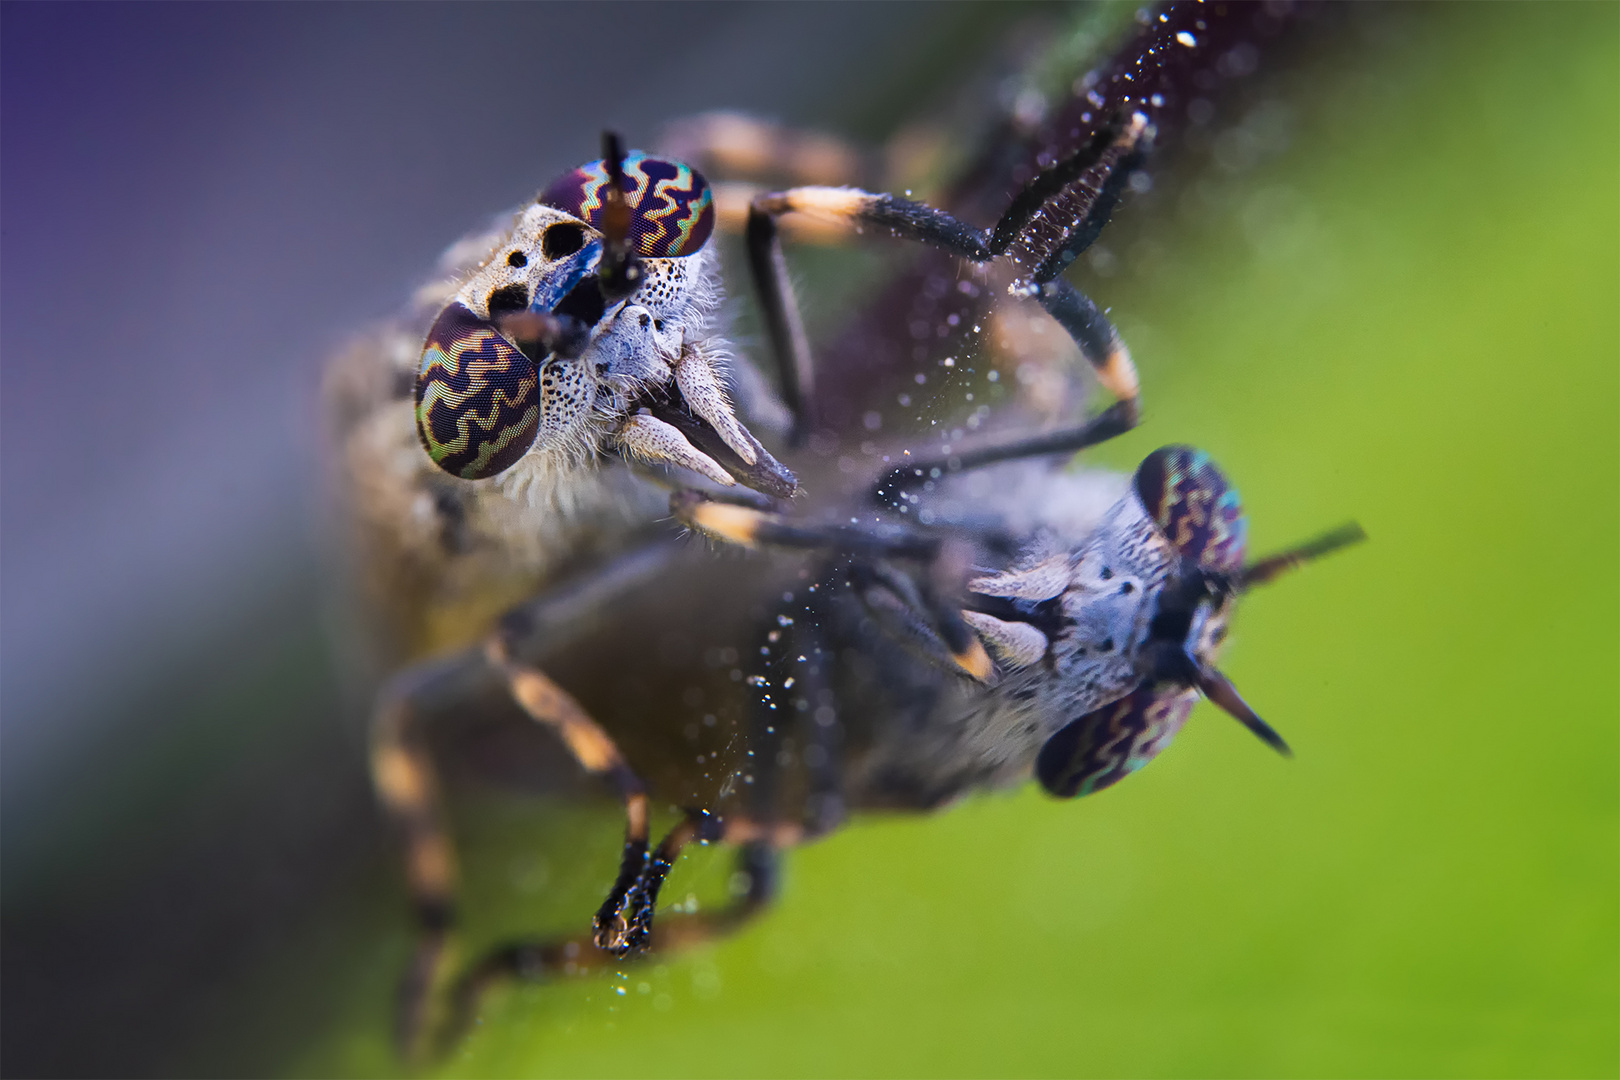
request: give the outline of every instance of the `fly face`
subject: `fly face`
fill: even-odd
[[[1231,594],[1228,577],[1241,563],[1246,525],[1235,492],[1205,454],[1182,447],[1167,447],[1149,456],[1137,471],[1130,489],[1109,508],[1095,529],[1068,548],[1005,572],[970,580],[970,610],[964,614],[1004,665],[1022,671],[1040,660],[1039,673],[1025,675],[1043,708],[1064,712],[1085,711],[1125,694],[1185,653],[1211,663],[1229,614]]]
[[[722,293],[714,249],[708,244],[716,212],[705,178],[685,165],[636,153],[618,157],[615,140],[609,157],[571,171],[548,187],[518,218],[487,260],[468,275],[428,330],[415,387],[415,422],[423,447],[439,469],[465,480],[483,480],[516,468],[519,485],[541,474],[574,469],[599,450],[610,449],[695,471],[726,487],[737,481],[787,496],[795,490],[791,475],[774,461],[737,420],[723,388],[725,353],[712,324]],[[705,448],[694,447],[686,432],[697,433]]]
[[[1132,626],[1123,655],[1109,670],[1116,677],[1111,684],[1096,676],[1096,663],[1076,678],[1055,666],[1055,682],[1069,690],[1063,698],[1081,705],[1100,695],[1097,705],[1066,723],[1039,751],[1035,773],[1049,792],[1066,797],[1084,795],[1113,784],[1157,756],[1180,729],[1201,693],[1282,754],[1291,753],[1283,739],[1251,709],[1215,665],[1239,593],[1273,576],[1272,566],[1291,565],[1362,538],[1359,528],[1345,528],[1297,551],[1245,566],[1247,524],[1236,490],[1206,454],[1186,447],[1166,447],[1149,456],[1135,473],[1131,492],[1118,503],[1085,551],[1133,551],[1151,569],[1141,601],[1134,604],[1120,596],[1078,601],[1075,625]]]
[[[608,135],[602,159],[565,173],[518,213],[502,232],[464,241],[449,252],[451,281],[422,291],[400,320],[362,335],[333,365],[327,377],[348,511],[363,555],[361,581],[380,667],[477,640],[503,610],[547,587],[558,575],[641,542],[666,511],[665,477],[624,466],[626,460],[667,468],[679,479],[791,497],[798,482],[749,431],[742,417],[769,405],[762,381],[747,366],[733,363],[716,314],[723,296],[713,235],[715,212],[711,188],[698,172],[678,163],[624,150]]]
[[[970,610],[963,614],[1014,681],[1028,684],[1029,700],[1045,711],[1073,714],[1123,694],[1141,680],[1142,654],[1150,636],[1157,599],[1175,564],[1174,552],[1156,531],[1138,499],[1128,493],[1109,509],[1095,531],[1073,547],[1009,571],[973,579],[968,585]]]

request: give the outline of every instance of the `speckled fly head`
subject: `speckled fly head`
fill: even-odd
[[[1291,551],[1246,565],[1247,522],[1236,490],[1207,454],[1187,447],[1171,446],[1152,453],[1138,468],[1125,506],[1116,509],[1115,520],[1129,522],[1133,511],[1145,517],[1162,558],[1163,571],[1144,610],[1146,628],[1131,646],[1134,684],[1128,692],[1075,718],[1047,741],[1037,758],[1036,775],[1051,793],[1064,797],[1084,795],[1113,784],[1153,759],[1180,729],[1201,693],[1282,754],[1291,754],[1286,742],[1247,704],[1215,664],[1236,599],[1242,592],[1306,561],[1364,538],[1358,526],[1346,526]]]
[[[585,347],[605,308],[585,283],[601,254],[600,240],[587,240],[583,229],[557,212],[535,207],[525,212],[499,251],[473,274],[436,318],[426,337],[415,389],[417,427],[423,446],[440,469],[465,479],[482,479],[506,470],[529,451],[543,427],[563,428],[590,404],[590,387],[568,369]]]
[[[608,448],[700,471],[721,483],[743,482],[776,493],[792,493],[792,475],[769,459],[733,415],[718,372],[723,352],[710,325],[721,296],[717,264],[708,239],[714,227],[713,197],[703,177],[685,165],[622,151],[610,134],[607,157],[564,174],[523,211],[489,257],[462,282],[427,334],[415,389],[417,427],[424,448],[439,468],[470,481],[495,476],[532,453],[567,452],[577,459]]]

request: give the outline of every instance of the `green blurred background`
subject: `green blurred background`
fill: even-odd
[[[497,989],[485,1002],[476,1030],[438,1072],[470,1076],[782,1075],[1613,1076],[1620,1072],[1620,7],[1608,4],[1380,8],[1346,21],[1342,39],[1281,60],[1230,136],[1121,214],[1076,279],[1112,311],[1142,370],[1147,423],[1089,458],[1123,471],[1159,444],[1188,441],[1211,452],[1244,492],[1255,550],[1271,550],[1355,517],[1372,541],[1252,596],[1239,614],[1225,670],[1297,750],[1285,763],[1205,705],[1170,750],[1140,775],[1091,799],[1059,804],[1034,791],[974,799],[931,818],[867,818],[789,858],[778,908],[730,941],[599,979]],[[251,1058],[265,1071],[308,1076],[389,1074],[388,995],[411,944],[392,862],[369,848],[355,880],[287,934],[273,957],[244,974],[174,1068]],[[511,933],[578,927],[614,869],[619,825],[611,808],[466,790],[456,811],[468,843],[470,947]],[[721,852],[699,852],[678,869],[666,895],[713,894],[728,868]],[[295,1048],[265,1033],[293,1013],[311,1035]]]

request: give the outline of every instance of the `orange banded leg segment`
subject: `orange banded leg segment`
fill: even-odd
[[[617,788],[626,810],[626,836],[618,879],[594,919],[594,939],[600,948],[621,953],[635,949],[635,914],[639,900],[638,886],[649,868],[650,807],[644,785],[624,759],[616,744],[571,695],[538,669],[513,660],[503,638],[497,634],[485,645],[486,658],[504,677],[514,699],[531,718],[554,731],[582,767],[591,774],[607,777]]]
[[[421,929],[415,954],[399,985],[395,1021],[397,1042],[406,1057],[416,1056],[422,1034],[433,1025],[429,1012],[438,988],[452,964],[451,937],[455,919],[456,864],[453,845],[443,813],[436,770],[415,723],[414,705],[440,676],[466,666],[464,657],[442,664],[414,668],[390,680],[380,694],[371,729],[370,760],[374,785],[386,812],[400,826],[405,844],[408,888]]]
[[[669,558],[679,547],[661,537],[623,554],[592,573],[555,588],[506,614],[498,641],[439,660],[417,664],[390,679],[379,694],[371,729],[370,759],[374,783],[383,807],[404,833],[408,881],[422,933],[415,957],[400,983],[396,1034],[403,1057],[417,1058],[431,1034],[442,1029],[445,982],[454,965],[451,957],[456,908],[457,873],[452,840],[443,812],[436,767],[422,728],[488,689],[491,676],[499,674],[521,707],[554,730],[586,769],[610,776],[626,799],[630,840],[641,840],[635,871],[639,875],[645,854],[648,825],[647,804],[639,779],[629,770],[611,739],[589,718],[575,700],[542,673],[509,659],[507,642],[562,641],[589,615],[667,572]]]
[[[753,198],[772,189],[765,184],[903,187],[917,186],[924,181],[948,139],[945,131],[924,126],[902,129],[879,151],[865,150],[834,134],[798,128],[735,111],[716,111],[690,116],[667,125],[657,145],[660,155],[699,168],[711,182],[719,229],[736,234],[742,233]],[[818,233],[812,223],[802,218],[783,221],[790,239],[814,242],[841,242],[848,229],[838,224],[827,237]]]
[[[1140,390],[1138,376],[1129,353],[1116,329],[1091,299],[1061,278],[1033,286],[1038,301],[1072,338],[1095,371],[1099,381],[1118,401],[1128,407],[1133,423],[1139,410]]]
[[[718,228],[736,235],[743,231],[753,197],[768,190],[763,182],[821,185],[875,183],[877,170],[874,159],[840,138],[826,133],[792,128],[775,122],[733,111],[714,111],[685,118],[669,125],[659,141],[660,154],[696,167],[709,177],[715,201]],[[793,239],[815,239],[795,231],[789,231]]]
[[[910,559],[928,562],[936,558],[941,550],[941,537],[901,524],[863,525],[828,525],[791,523],[780,514],[738,501],[718,498],[694,489],[681,489],[671,494],[671,514],[682,524],[717,540],[747,548],[767,547],[823,551],[888,558]]]
[[[660,152],[718,175],[745,178],[789,178],[805,184],[843,184],[859,182],[875,170],[862,152],[835,135],[796,128],[736,111],[714,111],[691,116],[670,124],[659,142]]]
[[[806,219],[828,235],[840,233],[847,238],[867,228],[887,231],[896,237],[935,246],[972,262],[983,263],[1004,255],[1050,200],[1113,155],[1109,174],[1083,218],[1070,229],[1059,250],[1031,275],[1037,283],[1051,280],[1091,244],[1107,222],[1133,172],[1139,167],[1150,132],[1145,116],[1138,113],[1105,126],[1077,150],[1030,179],[992,229],[981,230],[933,206],[888,194],[868,192],[855,187],[805,186],[760,194],[754,198],[750,213],[775,219],[796,215]]]

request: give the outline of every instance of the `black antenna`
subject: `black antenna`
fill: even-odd
[[[620,137],[615,132],[605,131],[603,135],[603,162],[610,180],[603,192],[602,228],[604,240],[604,252],[599,265],[597,276],[604,299],[611,304],[632,295],[639,287],[644,277],[644,270],[632,243],[631,231],[632,213],[626,198],[626,185],[623,170],[624,152]]]
[[[1244,700],[1226,676],[1216,669],[1199,669],[1195,684],[1208,699],[1241,723],[1270,747],[1285,757],[1293,758],[1292,750],[1280,734],[1256,714]]]
[[[1196,688],[1209,700],[1242,724],[1269,746],[1285,757],[1293,757],[1292,750],[1280,734],[1255,713],[1224,674],[1213,668],[1205,668],[1186,648],[1170,647],[1159,653],[1155,677],[1171,679]]]
[[[1282,574],[1297,568],[1308,562],[1367,539],[1367,535],[1358,523],[1350,522],[1288,550],[1263,558],[1244,567],[1237,575],[1236,588],[1241,591],[1266,584]]]

